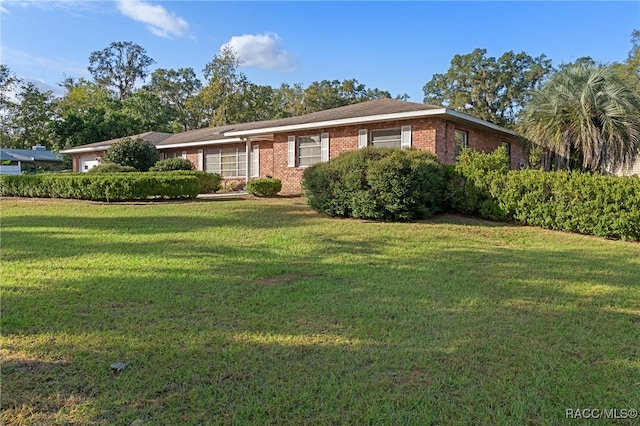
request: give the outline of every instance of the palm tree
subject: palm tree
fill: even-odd
[[[533,93],[529,102],[520,115],[520,130],[525,137],[546,149],[552,155],[556,167],[563,168],[580,167],[587,170],[606,172],[612,172],[622,167],[629,167],[634,161],[640,147],[640,96],[629,83],[617,77],[611,67],[584,63],[577,63],[565,67],[550,78],[537,92]]]

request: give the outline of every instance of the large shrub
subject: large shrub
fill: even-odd
[[[441,210],[445,185],[445,170],[432,154],[422,151],[367,147],[361,150],[345,153],[328,162],[316,164],[306,169],[303,175],[303,185],[308,204],[315,210],[334,216],[389,220],[409,220],[427,217]]]
[[[170,172],[167,174],[180,175],[194,176],[199,180],[200,189],[199,193],[207,193],[216,192],[221,189],[222,178],[220,174],[215,173],[211,173],[203,171],[189,170],[179,170]]]
[[[453,211],[465,214],[478,216],[497,221],[506,220],[507,216],[490,193],[491,185],[504,178],[509,170],[509,158],[504,147],[500,147],[491,153],[485,153],[465,148],[458,157],[455,166],[448,166],[448,190],[446,200],[447,207]]]
[[[178,171],[181,170],[194,170],[195,168],[193,164],[190,160],[182,158],[169,158],[167,159],[158,161],[148,170],[154,172]]]
[[[103,156],[102,161],[110,163],[114,163],[123,166],[130,166],[139,171],[148,171],[155,163],[159,161],[160,157],[158,150],[152,143],[139,138],[134,139],[130,138],[124,138],[111,145]]]
[[[112,163],[102,163],[97,166],[92,168],[87,171],[87,173],[119,173],[134,172],[138,171],[133,167],[129,166],[123,166],[118,164]]]
[[[246,187],[248,193],[258,197],[262,197],[275,196],[282,188],[282,184],[280,179],[270,178],[262,178],[258,179],[255,179],[248,181]]]

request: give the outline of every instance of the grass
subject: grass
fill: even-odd
[[[10,425],[119,425],[226,424],[545,425],[566,424],[565,409],[588,408],[640,409],[640,244],[513,226],[454,216],[443,216],[417,223],[394,224],[325,218],[307,208],[302,199],[244,199],[216,201],[116,204],[55,200],[2,199],[2,289],[2,423]],[[129,363],[119,374],[109,368],[115,362]],[[611,424],[610,420],[595,420],[589,424]],[[636,424],[629,417],[616,424]]]

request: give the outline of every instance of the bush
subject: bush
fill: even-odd
[[[448,207],[455,212],[474,215],[493,220],[514,221],[528,225],[611,238],[640,241],[640,177],[619,177],[580,172],[529,170],[519,171],[506,169],[504,153],[497,150],[490,154],[468,151],[464,151],[455,167],[448,169],[449,176]]]
[[[152,143],[139,138],[134,139],[130,138],[123,138],[110,146],[102,158],[104,162],[113,163],[123,166],[130,166],[139,171],[148,171],[155,163],[159,161],[160,157],[158,150]]]
[[[161,160],[155,163],[155,165],[150,168],[149,171],[156,172],[176,171],[183,170],[194,170],[195,168],[192,162],[187,159],[181,158],[168,158],[170,159]]]
[[[113,163],[103,163],[88,170],[87,173],[113,173],[130,172],[134,172],[138,171],[133,167],[129,166],[123,166]]]
[[[147,199],[151,197],[168,199],[175,198],[195,198],[201,189],[201,180],[198,176],[163,173],[147,173],[79,174],[47,174],[27,176],[0,176],[0,195],[7,196],[81,199],[105,201],[122,201]]]
[[[361,150],[345,153],[328,162],[316,164],[306,169],[303,175],[303,186],[308,203],[313,209],[334,216],[390,220],[412,220],[430,216],[442,209],[445,184],[445,172],[443,167],[432,154],[422,151],[367,147]]]
[[[447,208],[459,213],[478,216],[491,220],[502,221],[507,219],[505,213],[491,195],[490,190],[492,184],[505,177],[509,169],[509,158],[504,147],[500,147],[489,154],[465,148],[458,157],[456,164],[448,167],[448,180],[449,185],[446,200]]]
[[[261,178],[248,181],[246,187],[249,194],[260,197],[264,197],[275,196],[282,188],[282,184],[280,179],[270,178]]]
[[[207,193],[216,192],[221,189],[222,178],[220,174],[215,173],[211,173],[203,171],[189,170],[178,170],[169,172],[171,174],[176,175],[193,176],[197,178],[199,182],[200,189],[199,193]],[[159,172],[164,174],[168,172]]]

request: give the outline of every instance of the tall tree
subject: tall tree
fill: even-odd
[[[547,148],[553,157],[554,166],[561,168],[580,168],[596,171],[614,171],[622,167],[628,167],[636,157],[640,143],[640,95],[628,81],[619,78],[611,66],[600,66],[578,63],[571,66],[566,66],[551,77],[539,90],[535,91],[520,117],[521,133],[535,143]]]
[[[533,57],[523,52],[517,54],[512,51],[506,52],[498,59],[486,56],[486,49],[475,49],[472,53],[464,55],[455,55],[446,74],[435,74],[423,88],[425,103],[439,104],[454,110],[467,113],[476,117],[501,125],[510,126],[515,123],[518,112],[528,102],[530,90],[537,88],[552,70],[551,61],[544,55]]]
[[[119,99],[123,100],[132,94],[136,80],[145,78],[148,74],[148,68],[155,61],[148,56],[145,49],[138,45],[131,42],[112,42],[110,46],[100,51],[96,51],[92,52],[89,59],[90,64],[88,69],[96,82],[106,87],[113,87],[117,89]]]
[[[159,97],[163,104],[174,110],[176,127],[181,131],[186,131],[199,128],[201,121],[201,113],[193,108],[193,100],[202,88],[202,83],[197,77],[192,68],[181,68],[177,70],[158,68],[151,75],[151,80],[148,88]]]
[[[13,123],[14,115],[16,114],[18,105],[15,98],[16,94],[16,90],[21,81],[11,70],[6,64],[0,64],[0,146],[6,147],[11,145],[13,141],[13,132],[11,128]]]
[[[229,46],[224,46],[219,53],[215,55],[211,62],[207,63],[203,71],[204,76],[207,80],[207,84],[199,93],[200,101],[199,103],[206,108],[207,115],[211,117],[210,125],[214,126],[229,124],[234,122],[233,117],[234,111],[237,107],[237,100],[239,96],[249,83],[247,77],[238,69],[242,62],[233,49]]]
[[[34,83],[28,82],[23,84],[17,96],[17,101],[14,114],[11,115],[11,119],[8,124],[8,128],[11,139],[7,146],[23,149],[28,149],[35,145],[39,144],[51,149],[51,135],[49,124],[54,117],[55,105],[56,100],[51,91],[41,91]]]

